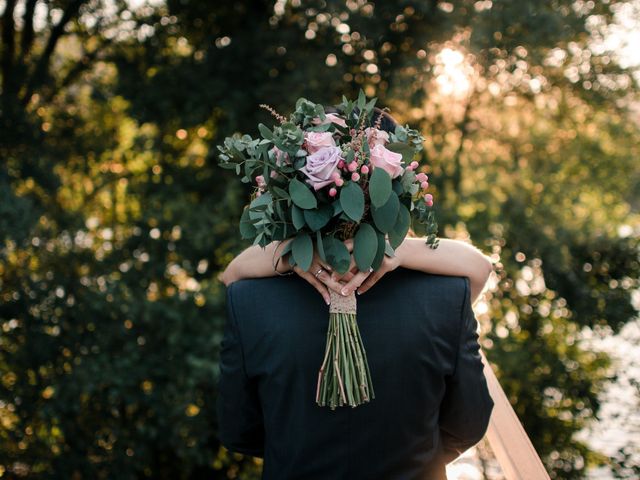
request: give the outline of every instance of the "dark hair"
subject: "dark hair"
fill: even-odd
[[[380,123],[380,129],[387,132],[395,132],[396,128],[399,124],[389,113],[380,108],[375,107],[373,113],[371,121],[368,126],[372,126],[377,122],[379,117],[382,116]],[[339,107],[335,106],[329,106],[325,108],[325,113],[333,113],[337,114],[344,115],[344,113]],[[353,111],[357,114],[358,110],[357,108]]]

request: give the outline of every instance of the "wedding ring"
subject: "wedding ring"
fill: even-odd
[[[318,278],[318,277],[324,270],[325,269],[321,268],[315,273],[315,277]]]
[[[369,273],[372,273],[374,270],[372,267],[369,267]]]

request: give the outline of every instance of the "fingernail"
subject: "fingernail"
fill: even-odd
[[[347,296],[349,294],[349,290],[347,288],[343,288],[341,291],[341,293],[343,296]]]
[[[360,295],[361,294],[360,290],[356,290],[357,295]]]
[[[327,305],[330,305],[330,299],[328,297],[324,297],[325,301]]]

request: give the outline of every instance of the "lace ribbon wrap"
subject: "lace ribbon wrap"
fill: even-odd
[[[355,292],[347,296],[343,296],[337,293],[330,289],[330,299],[331,301],[329,309],[330,313],[339,313],[356,314],[356,310],[357,304]]]

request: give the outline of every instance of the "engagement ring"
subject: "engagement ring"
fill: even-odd
[[[321,268],[315,273],[315,277],[318,278],[319,275],[324,271],[323,268]]]

